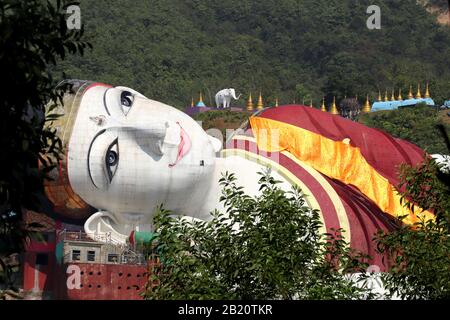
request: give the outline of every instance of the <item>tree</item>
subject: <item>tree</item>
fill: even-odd
[[[63,86],[55,90],[56,84],[48,70],[49,65],[55,65],[58,59],[63,59],[69,54],[83,53],[88,44],[82,40],[83,30],[67,30],[65,8],[69,3],[65,1],[49,1],[31,0],[27,1],[13,0],[1,0],[0,5],[0,68],[2,76],[0,107],[0,161],[2,165],[0,171],[0,272],[8,269],[4,258],[21,250],[26,233],[22,220],[22,210],[29,209],[39,211],[43,190],[43,181],[58,159],[61,147],[61,143],[56,134],[56,130],[47,125],[56,118],[52,111],[57,101],[61,99],[68,86]]]
[[[387,88],[403,89],[403,94],[413,85],[429,80],[431,93],[437,104],[449,98],[450,75],[450,29],[437,25],[435,17],[413,0],[396,1],[386,0],[376,1],[382,10],[382,29],[374,31],[366,29],[367,5],[364,1],[340,0],[295,1],[291,0],[249,0],[145,1],[123,0],[118,5],[110,5],[107,1],[83,0],[81,6],[87,34],[92,41],[96,50],[82,58],[72,57],[58,67],[77,78],[95,80],[114,85],[126,85],[151,98],[182,108],[190,104],[191,98],[207,88],[213,93],[223,88],[233,87],[247,95],[251,91],[254,96],[261,90],[265,99],[277,97],[281,104],[313,100],[314,106],[324,95],[329,102],[335,94],[338,100],[346,95],[377,96],[379,88],[383,91]],[[296,90],[297,84],[304,84],[305,90]],[[246,100],[242,99],[239,103],[244,107]]]
[[[254,197],[245,194],[242,187],[238,186],[234,175],[226,173],[219,182],[223,188],[221,199],[226,209],[226,213],[212,212],[213,218],[210,222],[194,221],[172,217],[171,213],[161,208],[155,218],[155,227],[158,234],[154,252],[159,256],[161,263],[155,267],[150,277],[144,297],[148,299],[344,299],[357,298],[368,292],[344,277],[345,273],[363,270],[368,266],[362,261],[367,257],[350,249],[342,237],[343,230],[337,230],[322,236],[319,231],[321,224],[318,211],[310,209],[305,203],[304,194],[297,186],[287,193],[280,189],[270,172],[264,172],[259,181],[261,194]]]
[[[387,253],[392,267],[389,272],[383,276],[384,285],[392,294],[396,294],[405,299],[450,299],[450,174],[443,173],[432,159],[427,158],[424,162],[416,167],[403,166],[401,170],[401,179],[404,189],[402,196],[408,206],[418,206],[426,210],[432,210],[435,214],[436,220],[425,221],[421,220],[413,226],[403,225],[399,230],[389,233],[379,232],[375,238],[380,253]],[[444,134],[449,149],[448,136]]]

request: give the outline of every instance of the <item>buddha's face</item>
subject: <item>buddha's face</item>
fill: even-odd
[[[99,210],[104,210],[112,213],[119,223],[130,224],[150,223],[151,219],[156,207],[161,204],[172,211],[182,213],[185,206],[200,205],[192,200],[201,199],[207,193],[214,170],[215,160],[215,153],[220,147],[214,139],[207,135],[200,125],[187,115],[173,107],[148,99],[134,90],[124,87],[110,87],[100,84],[93,84],[82,95],[68,144],[67,159],[67,168],[70,184],[75,192],[86,202]]]

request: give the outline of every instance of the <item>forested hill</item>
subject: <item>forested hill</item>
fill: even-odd
[[[322,96],[365,96],[368,92],[373,97],[380,90],[402,87],[405,93],[411,85],[430,80],[432,96],[439,102],[450,97],[450,28],[436,24],[436,17],[430,14],[414,0],[376,0],[381,9],[381,30],[370,30],[366,27],[367,7],[374,1],[346,0],[94,0],[82,0],[81,5],[82,20],[87,36],[95,49],[81,58],[70,58],[59,66],[69,77],[95,80],[116,85],[125,85],[136,89],[149,97],[180,107],[186,106],[202,90],[208,105],[216,91],[225,87],[235,87],[243,96],[237,104],[244,105],[249,90],[255,95],[261,90],[270,104],[277,95],[281,103],[302,102],[308,103],[311,96],[317,107]]]

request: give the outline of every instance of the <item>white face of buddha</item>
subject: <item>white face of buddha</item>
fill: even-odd
[[[126,226],[147,224],[151,223],[155,208],[161,204],[176,213],[184,214],[182,209],[188,206],[195,212],[196,206],[201,207],[203,198],[207,193],[213,177],[215,161],[215,154],[220,148],[220,142],[207,135],[200,125],[187,115],[173,107],[148,99],[134,90],[123,87],[110,88],[104,85],[97,84],[90,87],[82,97],[68,146],[67,157],[69,181],[74,191],[85,201],[95,208],[109,212],[118,224]]]

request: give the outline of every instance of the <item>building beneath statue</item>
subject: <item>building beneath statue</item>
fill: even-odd
[[[107,237],[93,239],[85,234],[81,226],[62,223],[43,214],[27,211],[25,215],[25,222],[30,223],[38,221],[40,225],[39,230],[33,230],[40,236],[31,238],[26,244],[25,251],[22,256],[23,264],[21,274],[23,281],[22,287],[26,299],[88,300],[135,300],[142,299],[141,294],[145,287],[153,263],[146,259],[143,253],[143,247],[138,244],[152,239],[152,235],[145,235],[141,233],[132,233],[126,245],[117,244]],[[76,280],[78,276],[80,281],[77,286]]]

